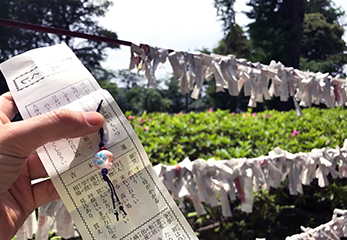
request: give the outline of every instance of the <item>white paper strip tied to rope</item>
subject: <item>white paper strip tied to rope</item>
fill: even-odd
[[[138,46],[134,44],[132,44],[130,50],[131,54],[130,56],[130,60],[129,69],[131,70],[135,68],[136,67],[137,59],[138,58],[144,60],[146,57],[143,49],[142,49]]]
[[[38,208],[38,226],[35,237],[36,240],[44,240],[48,239],[50,231],[52,231],[63,238],[67,239],[78,236],[75,232],[75,227],[71,217],[69,213],[63,203],[60,199],[58,199]]]
[[[347,140],[346,142],[345,140],[344,145],[342,148],[336,147],[340,157],[339,160],[339,172],[341,177],[347,178]]]
[[[190,81],[191,83],[195,83],[191,97],[195,99],[198,99],[203,83],[204,79],[205,79],[208,72],[208,69],[211,68],[212,61],[212,57],[208,55],[199,52],[195,53],[189,54],[187,60],[189,64],[189,76],[191,80]]]
[[[286,238],[286,240],[313,240],[311,239],[318,240],[340,240],[341,237],[347,237],[347,210],[345,210],[335,209],[333,215],[332,220],[325,224],[323,224],[314,229],[301,227],[301,229],[305,232],[303,233],[294,235]]]
[[[258,79],[257,96],[257,102],[263,102],[263,99],[268,100],[272,99],[271,98],[270,93],[269,95],[268,84],[270,79],[273,78],[276,73],[275,71],[268,66],[258,63],[254,64],[254,66],[262,71]]]
[[[34,212],[30,215],[23,225],[18,231],[16,235],[17,240],[25,240],[32,239],[35,233],[35,240],[47,240],[51,231],[65,239],[68,239],[79,236],[78,232],[75,230],[75,226],[73,222],[69,213],[63,203],[60,199],[58,199],[49,203],[38,208],[38,220],[36,217],[36,213]]]
[[[181,94],[185,94],[189,92],[189,91],[193,89],[193,83],[190,83],[190,80],[188,76],[187,59],[188,53],[184,52],[171,52],[168,57],[171,65],[173,69],[173,73],[174,77],[178,79],[179,85],[179,91]]]
[[[215,194],[212,189],[212,178],[216,173],[216,169],[214,164],[210,164],[206,161],[202,159],[198,159],[193,162],[192,169],[193,177],[198,190],[199,197],[201,201],[206,203],[210,205],[211,207],[215,207],[219,205],[219,203],[217,199]]]
[[[224,92],[224,88],[228,88],[228,83],[226,79],[224,77],[222,72],[221,63],[220,65],[221,60],[217,58],[212,60],[210,70],[211,68],[211,75],[214,75],[216,88],[216,92]],[[207,79],[209,78],[208,76]]]
[[[35,211],[32,213],[31,213],[24,223],[20,228],[16,234],[16,236],[17,240],[23,240],[32,239],[34,234],[36,233],[37,225],[37,221]]]
[[[261,71],[261,70],[254,67],[253,67],[251,63],[247,63],[251,66],[250,78],[249,81],[251,90],[250,93],[250,97],[248,106],[251,107],[256,107],[257,93],[258,95],[259,90],[257,89],[258,85],[257,82],[260,81]]]
[[[334,78],[331,79],[331,83],[332,85],[335,97],[335,102],[337,106],[342,106],[347,102],[346,85],[346,81],[345,79],[341,79],[339,75]]]
[[[138,64],[138,70],[144,70],[148,82],[147,87],[157,87],[157,82],[156,78],[155,73],[159,65],[165,63],[168,56],[168,49],[164,49],[147,45],[143,45],[142,47],[132,44],[131,47],[131,55],[129,67],[130,70],[135,68]],[[136,52],[137,56],[134,56]]]

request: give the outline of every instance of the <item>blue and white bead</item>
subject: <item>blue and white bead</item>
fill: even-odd
[[[94,161],[94,165],[99,169],[103,169],[105,168],[109,170],[113,165],[114,163],[114,156],[110,151],[106,150],[100,150],[95,156]]]

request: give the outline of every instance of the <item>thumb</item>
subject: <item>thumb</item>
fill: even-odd
[[[26,157],[33,152],[32,151],[46,143],[64,138],[73,138],[93,133],[99,130],[102,126],[104,122],[102,115],[96,112],[80,112],[63,109],[58,109],[45,114],[34,117],[23,121],[2,125],[0,128],[2,133],[0,137],[0,154],[8,155],[14,157]]]

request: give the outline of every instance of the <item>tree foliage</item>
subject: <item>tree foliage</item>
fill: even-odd
[[[302,27],[304,16],[305,5],[304,0],[266,0],[262,1],[258,0],[250,0],[247,5],[251,6],[252,10],[246,14],[250,19],[254,19],[254,21],[248,25],[250,38],[256,50],[261,53],[263,58],[260,62],[267,64],[272,60],[281,61],[284,65],[298,68],[299,66],[300,46],[302,34]]]
[[[334,55],[339,53],[346,48],[344,40],[342,38],[344,31],[342,27],[336,23],[329,23],[322,13],[310,13],[305,15],[304,28],[304,33],[302,41],[302,51],[301,56],[306,58],[310,60],[323,60],[327,59],[330,55]]]
[[[124,96],[127,104],[121,109],[124,111],[132,111],[136,115],[140,115],[146,112],[161,112],[166,111],[170,104],[170,100],[163,97],[159,89],[155,88],[148,88],[144,87],[136,86],[125,92]]]
[[[105,80],[99,82],[100,86],[108,90],[116,100],[122,111],[125,112],[129,111],[136,115],[140,115],[147,111],[149,113],[154,112],[164,112],[168,110],[170,106],[171,100],[167,97],[172,95],[168,88],[166,90],[159,87],[157,88],[146,88],[146,80],[144,76],[139,74],[134,73],[126,69],[122,70],[118,70],[115,74],[115,79],[119,82],[121,87],[118,87],[115,83]]]
[[[346,44],[342,37],[344,33],[344,29],[340,22],[340,18],[344,16],[345,12],[340,9],[335,7],[334,3],[330,0],[315,0],[306,2],[306,11],[303,29],[304,31],[302,42],[302,48],[300,62],[301,69],[317,72],[319,71],[324,72],[328,72],[334,75],[339,74],[345,76],[343,67],[347,62],[347,55],[345,54],[346,48]]]
[[[305,12],[306,14],[315,13],[321,13],[324,17],[328,23],[332,24],[333,23],[339,23],[339,19],[345,14],[340,8],[336,8],[335,5],[332,0],[316,0],[312,1],[306,1],[306,8]]]
[[[108,30],[99,25],[97,19],[104,16],[112,1],[104,0],[47,0],[43,1],[35,0],[0,0],[0,17],[6,19],[41,25],[49,27],[57,28],[108,37],[117,38],[116,33]],[[64,41],[75,53],[82,62],[93,74],[98,79],[109,79],[113,77],[113,73],[102,68],[101,63],[106,57],[105,49],[110,48],[117,48],[119,46],[100,42],[90,41],[64,36],[57,36],[53,34],[42,33],[21,29],[17,29],[5,27],[0,27],[0,62],[4,61],[13,56],[31,49],[56,44]],[[2,80],[1,91],[5,91],[6,86]]]
[[[179,89],[178,80],[173,77],[165,81],[166,88],[162,90],[163,96],[164,96],[169,99],[170,99],[170,105],[167,112],[171,113],[188,112],[188,108],[187,104],[189,103],[188,100],[188,94],[184,95],[179,92]]]
[[[301,66],[304,69],[309,69],[316,72],[318,71],[334,73],[343,73],[343,65],[347,63],[347,55],[343,53],[346,49],[346,44],[342,38],[344,31],[343,27],[336,23],[336,20],[329,23],[322,13],[316,12],[318,13],[309,13],[305,15],[304,28],[304,33],[302,41]]]
[[[223,23],[224,31],[226,34],[230,30],[230,26],[234,24],[235,22],[235,13],[233,5],[234,7],[235,0],[215,0],[214,3],[214,7],[215,7],[217,11],[217,15],[220,16],[220,19]]]
[[[123,69],[118,71],[115,77],[120,84],[121,85],[125,85],[125,89],[128,90],[132,88],[132,87],[144,85],[146,81],[143,75],[140,75],[132,72],[127,69]]]
[[[223,39],[219,41],[219,43],[217,47],[213,49],[213,52],[218,54],[225,55],[232,54],[239,58],[253,59],[252,58],[252,50],[251,42],[248,40],[246,35],[242,28],[242,27],[235,23],[232,23],[229,27],[229,28],[226,35]]]

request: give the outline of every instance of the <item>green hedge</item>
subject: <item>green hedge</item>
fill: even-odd
[[[303,110],[304,116],[298,117],[295,111],[282,112],[272,111],[267,111],[260,113],[250,113],[236,114],[220,110],[195,113],[169,115],[165,113],[158,113],[144,114],[139,117],[131,116],[131,112],[127,112],[126,115],[145,148],[149,157],[153,164],[160,163],[178,162],[188,156],[193,160],[197,158],[207,159],[211,157],[218,159],[225,159],[247,157],[255,157],[266,154],[277,146],[292,153],[311,151],[314,148],[342,146],[343,142],[346,137],[347,121],[345,121],[347,114],[344,108],[324,109],[311,108]],[[295,128],[300,134],[293,135]]]

